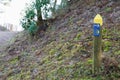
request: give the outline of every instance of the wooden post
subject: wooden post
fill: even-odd
[[[102,44],[101,46],[102,38],[102,25],[103,23],[102,18],[98,13],[94,19],[93,31],[94,35],[94,47],[93,60],[93,72],[94,74],[98,73],[100,68],[101,62],[101,56],[102,52],[101,48]]]

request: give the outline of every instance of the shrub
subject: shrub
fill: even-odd
[[[37,31],[37,27],[35,19],[34,21],[36,15],[35,10],[33,5],[30,5],[30,6],[26,8],[25,13],[25,15],[21,21],[21,23],[22,27],[30,33],[30,35],[34,35]]]
[[[25,13],[24,17],[22,18],[21,23],[22,27],[26,30],[32,35],[34,35],[39,31],[45,31],[48,26],[47,24],[47,20],[51,19],[50,18],[50,16],[55,17],[53,16],[57,17],[55,16],[56,10],[58,13],[59,9],[63,9],[67,3],[67,1],[63,0],[62,0],[60,5],[57,4],[57,0],[56,0],[52,3],[51,4],[52,0],[34,0],[36,1],[32,2],[33,3],[29,5],[26,9],[24,13]],[[52,15],[49,14],[51,13]],[[35,19],[36,17],[36,21]]]

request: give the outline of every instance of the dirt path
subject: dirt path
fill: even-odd
[[[15,36],[17,32],[4,31],[0,31],[0,46],[1,48],[4,44],[8,43],[6,42],[8,41]]]

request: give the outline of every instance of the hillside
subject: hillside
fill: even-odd
[[[96,6],[92,1],[71,0],[71,2],[67,11],[66,14],[59,16],[53,21],[49,24],[49,27],[46,32],[41,32],[38,38],[34,38],[30,37],[26,31],[24,31],[19,34],[13,40],[12,38],[12,43],[7,46],[6,47],[6,48],[1,51],[0,60],[0,79],[3,80],[119,80],[120,78],[120,22],[120,1],[116,2],[112,1],[101,1],[103,2],[98,1],[96,2]],[[101,14],[104,20],[104,23],[102,27],[103,28],[102,32],[103,32],[102,38],[103,48],[103,52],[106,56],[107,57],[102,60],[101,72],[97,75],[93,75],[92,72],[92,68],[93,40],[93,32],[92,28],[93,20],[95,16],[98,12]],[[110,56],[111,60],[106,58],[109,58]]]

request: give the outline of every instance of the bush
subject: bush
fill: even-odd
[[[38,29],[36,24],[35,17],[36,15],[35,10],[33,5],[30,5],[30,6],[26,8],[25,13],[25,15],[21,21],[21,23],[22,27],[30,33],[30,35],[34,35],[37,31],[37,29]]]
[[[53,3],[52,0],[34,0],[36,1],[32,2],[32,4],[26,8],[24,17],[23,18],[21,21],[21,24],[24,29],[28,31],[31,35],[35,35],[38,31],[44,31],[46,30],[48,26],[47,24],[47,20],[48,20],[53,17],[54,19],[54,15],[56,18],[56,12],[57,14],[58,15],[59,15],[58,13],[62,12],[60,10],[65,8],[67,4],[67,1],[66,0],[62,0],[61,4],[58,5],[57,2],[57,0],[55,0]],[[36,22],[35,20],[36,17]],[[43,20],[44,19],[46,20]]]
[[[35,35],[38,29],[37,24],[36,26],[36,22],[32,21],[34,22],[31,22],[30,27],[29,25],[28,32],[31,34],[29,35],[33,35],[31,36]]]

